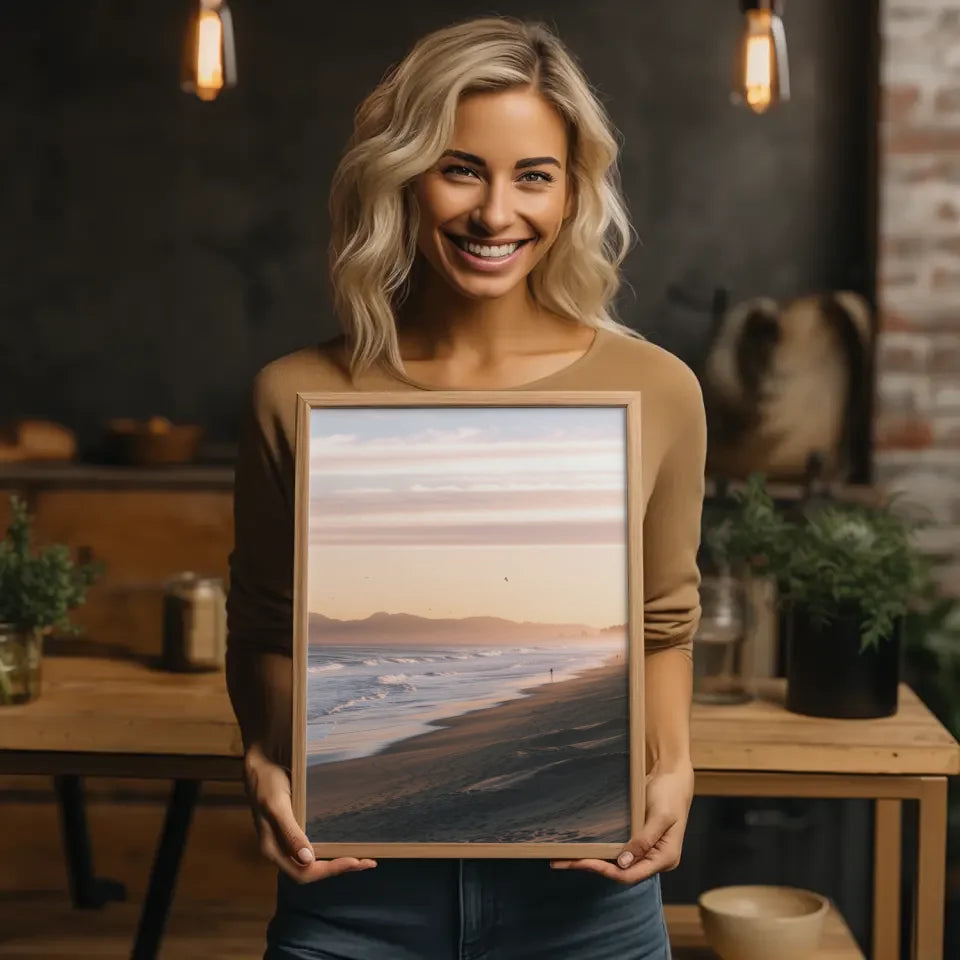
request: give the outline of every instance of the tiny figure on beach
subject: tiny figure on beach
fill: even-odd
[[[550,679],[552,683],[553,681],[553,672],[554,674],[553,668],[550,668]]]

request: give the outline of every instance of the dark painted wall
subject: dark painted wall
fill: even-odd
[[[0,413],[52,416],[78,430],[87,447],[97,442],[104,418],[161,415],[204,422],[214,438],[231,440],[248,379],[265,361],[336,330],[327,302],[325,267],[327,186],[357,103],[418,35],[449,20],[492,10],[485,4],[233,0],[242,85],[213,104],[202,104],[177,88],[185,3],[115,0],[49,0],[7,5],[0,20]],[[705,307],[715,286],[725,286],[736,297],[850,287],[872,296],[871,106],[873,81],[866,13],[873,0],[806,0],[786,4],[794,100],[761,119],[729,104],[728,91],[739,20],[737,0],[543,0],[499,4],[497,12],[548,18],[577,53],[623,134],[623,182],[642,243],[628,259],[621,315],[652,338],[696,364],[708,323]],[[664,878],[670,899],[690,899],[708,884],[764,880],[808,884],[836,896],[861,939],[867,928],[868,822],[852,827],[862,807],[816,804],[765,815],[743,801],[699,798],[686,845],[684,869]],[[752,816],[770,827],[743,826]]]
[[[177,2],[131,4],[120,0],[49,1],[5,10],[0,32],[0,414],[48,415],[78,430],[87,445],[97,440],[105,417],[161,415],[205,422],[213,438],[232,439],[239,404],[251,375],[265,361],[336,330],[326,298],[327,186],[357,103],[419,33],[452,20],[492,9],[482,3],[326,3],[309,0],[233,1],[242,85],[213,104],[203,104],[177,88],[184,5]],[[545,16],[577,52],[623,134],[623,182],[642,243],[629,258],[621,310],[627,321],[695,364],[707,323],[706,314],[667,295],[672,284],[705,305],[714,286],[726,285],[735,297],[763,293],[781,297],[818,288],[849,287],[873,293],[867,187],[870,70],[864,0],[811,0],[787,5],[794,101],[761,119],[729,105],[728,89],[739,19],[736,0],[558,0],[499,4],[498,13]]]

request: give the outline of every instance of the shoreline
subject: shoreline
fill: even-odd
[[[307,766],[306,815],[308,834],[313,842],[620,842],[629,836],[629,783],[627,658],[610,657],[601,666],[588,668],[575,677],[521,688],[517,697],[428,722],[433,729],[393,742],[370,756]]]
[[[593,664],[557,669],[557,679],[548,680],[548,669],[543,669],[528,678],[520,678],[504,683],[504,690],[464,698],[459,702],[439,702],[404,715],[401,708],[392,728],[382,725],[379,729],[391,729],[391,734],[376,736],[377,726],[366,728],[370,734],[366,739],[362,729],[350,734],[339,733],[339,741],[323,736],[312,740],[309,722],[306,731],[308,768],[349,759],[358,759],[380,755],[402,741],[431,732],[443,727],[456,718],[499,706],[534,695],[539,688],[551,689],[558,684],[577,679],[594,669],[615,664],[621,653],[611,653],[601,659],[599,664],[593,658]],[[378,741],[368,745],[364,743],[364,739]],[[339,749],[331,749],[331,742],[338,745]],[[397,667],[401,672],[406,669],[405,665]]]
[[[547,696],[565,685],[588,679],[593,675],[617,667],[616,658],[608,658],[600,666],[583,668],[574,677],[518,688],[514,696],[492,702],[461,712],[426,722],[432,730],[396,741],[369,755],[373,757],[395,752],[403,752],[402,745],[409,740],[430,736],[439,730],[455,728],[463,722],[467,722],[476,715],[499,709],[520,701],[527,702],[541,695]]]

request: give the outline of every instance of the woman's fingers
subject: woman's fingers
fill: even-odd
[[[668,811],[651,812],[651,814],[636,837],[630,840],[618,857],[617,862],[621,868],[626,869],[636,862],[643,860],[656,846],[676,822],[676,817]]]
[[[551,861],[551,866],[555,869],[570,869],[587,870],[624,884],[634,884],[657,873],[672,870],[680,863],[680,832],[673,824],[640,856],[635,854],[630,866],[625,868],[616,863],[603,860],[591,859]],[[635,841],[628,845],[628,850],[642,849]]]
[[[267,820],[270,826],[278,847],[288,856],[305,865],[312,863],[315,859],[312,846],[304,831],[300,827],[293,813],[288,786],[270,782],[269,789],[261,792],[257,799],[257,804],[262,814]]]
[[[289,775],[285,769],[261,756],[252,756],[248,758],[246,783],[262,854],[297,882],[306,883],[347,872],[372,868],[377,865],[375,860],[347,857],[330,860],[317,860],[313,852],[312,844],[298,823],[292,809]]]
[[[615,863],[602,860],[586,859],[567,861],[555,861],[550,865],[557,869],[584,870],[596,873],[620,883],[631,885],[666,869],[667,857],[658,853],[653,854],[638,862],[628,869],[623,869]]]
[[[295,878],[306,878],[304,882],[355,870],[367,869],[377,866],[374,860],[346,857],[328,861],[316,861],[311,843],[299,826],[293,814],[289,796],[281,794],[273,797],[262,807],[267,828],[265,832],[272,841],[270,849],[276,851],[280,861],[279,865]],[[296,861],[291,865],[290,860]]]
[[[269,823],[264,817],[262,821],[261,853],[295,881],[302,884],[310,883],[345,873],[367,869],[377,866],[374,860],[345,857],[332,860],[315,860],[308,864],[301,864],[292,860],[277,844]]]

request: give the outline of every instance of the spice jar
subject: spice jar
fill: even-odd
[[[226,607],[223,581],[217,578],[199,576],[191,572],[182,572],[165,583],[163,603],[163,635],[161,664],[164,669],[181,672],[208,669],[222,669],[225,662],[226,634]]]

